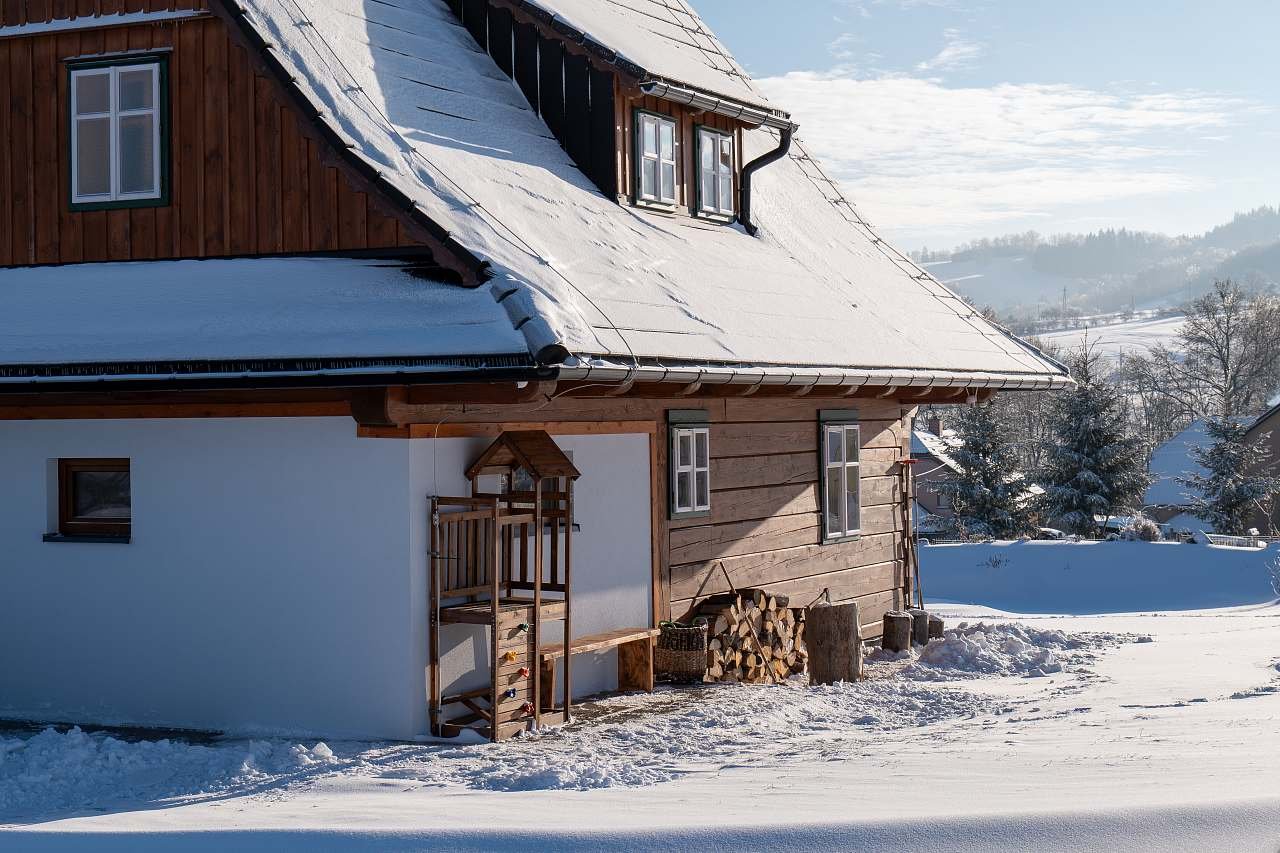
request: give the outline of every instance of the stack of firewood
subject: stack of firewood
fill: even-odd
[[[706,619],[709,625],[708,670],[704,680],[710,682],[777,683],[805,671],[807,656],[804,641],[805,618],[803,609],[791,609],[787,597],[753,589],[710,596],[698,606],[697,615]]]

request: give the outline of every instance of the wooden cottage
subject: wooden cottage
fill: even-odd
[[[2,0],[0,29],[0,470],[5,474],[0,517],[0,717],[405,738],[467,725],[499,736],[568,712],[576,695],[650,683],[650,639],[658,623],[733,585],[860,603],[867,633],[912,596],[906,459],[915,407],[1068,384],[1064,368],[990,323],[874,233],[799,141],[786,105],[772,104],[683,0]]]

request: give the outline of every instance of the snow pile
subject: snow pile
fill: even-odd
[[[944,632],[944,638],[932,641],[921,650],[915,663],[903,672],[908,677],[926,680],[987,675],[1020,675],[1030,677],[1041,677],[1062,672],[1069,666],[1073,667],[1093,659],[1092,651],[1113,646],[1123,642],[1143,639],[1124,635],[1097,633],[1067,634],[1061,631],[1040,629],[1017,623],[968,625],[962,622],[956,629]]]
[[[280,741],[244,741],[231,745],[195,745],[176,740],[126,741],[104,734],[88,734],[77,727],[63,733],[50,728],[30,737],[0,736],[0,815],[21,814],[30,810],[71,810],[101,806],[116,801],[161,801],[173,797],[241,790],[253,783],[290,777],[330,766],[337,758],[323,741],[312,747]]]

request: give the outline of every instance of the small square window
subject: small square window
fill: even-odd
[[[639,143],[637,147],[637,186],[636,197],[640,201],[673,206],[677,201],[676,184],[676,126],[673,120],[659,115],[641,112],[636,114]]]
[[[699,128],[698,134],[699,146],[699,198],[698,209],[700,213],[727,216],[735,215],[733,136],[707,128]]]
[[[59,512],[59,533],[66,537],[87,536],[129,537],[131,530],[131,493],[129,459],[60,459],[58,464]]]
[[[71,202],[74,210],[167,204],[166,170],[167,144],[163,107],[166,102],[164,60],[92,63],[70,67],[70,101]]]
[[[711,505],[709,426],[705,412],[683,412],[673,411],[668,413],[670,428],[670,513],[672,518],[697,516],[709,513]]]

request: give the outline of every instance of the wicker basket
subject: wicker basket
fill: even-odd
[[[660,634],[657,640],[655,655],[655,674],[676,683],[688,684],[702,682],[707,670],[708,625],[705,620],[699,620],[693,626],[672,622],[665,622],[660,625]]]

